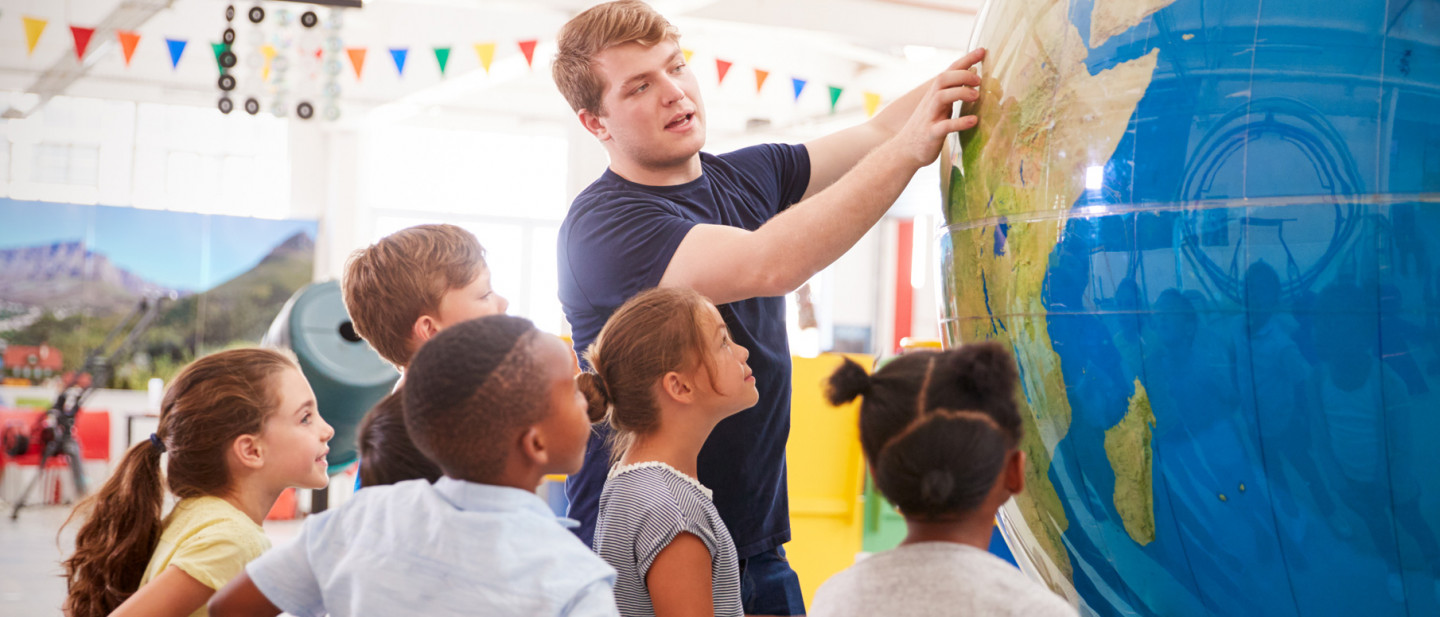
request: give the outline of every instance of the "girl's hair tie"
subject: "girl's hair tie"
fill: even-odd
[[[149,438],[151,444],[158,452],[163,453],[166,451],[166,447],[163,441],[156,433],[152,433]]]

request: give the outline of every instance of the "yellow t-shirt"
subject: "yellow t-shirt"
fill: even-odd
[[[246,564],[270,548],[270,542],[260,526],[228,502],[218,497],[205,496],[180,500],[165,519],[161,537],[140,583],[142,587],[173,565],[208,587],[218,590],[241,572]],[[202,607],[190,617],[208,617],[207,609]]]

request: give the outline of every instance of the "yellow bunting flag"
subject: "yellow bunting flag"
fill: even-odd
[[[347,48],[346,52],[350,60],[357,79],[358,81],[361,77],[366,55],[368,49],[361,47],[355,47],[351,48]]]
[[[478,43],[474,45],[475,50],[479,58],[481,65],[488,75],[494,58],[496,48],[496,44],[491,41],[486,43]]]
[[[27,43],[27,55],[32,55],[40,37],[48,24],[48,20],[29,17],[23,17],[23,20]]]
[[[756,84],[756,92],[759,93],[763,87],[763,86],[770,72],[759,69],[754,69]]]
[[[268,81],[274,59],[277,54],[277,49],[271,45],[268,44],[261,46],[260,51],[264,59],[262,71],[262,81]]]
[[[873,92],[864,92],[864,106],[867,117],[873,117],[879,108],[881,101],[881,95]]]
[[[687,49],[681,49],[684,61],[688,64],[693,56],[693,50]]]
[[[140,38],[140,34],[132,31],[117,31],[117,36],[120,42],[125,62],[128,68]]]

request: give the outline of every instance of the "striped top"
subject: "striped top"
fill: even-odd
[[[704,543],[711,555],[713,609],[716,616],[743,616],[736,548],[712,501],[711,491],[689,476],[664,463],[651,461],[616,467],[611,470],[600,498],[594,550],[618,573],[613,590],[621,617],[654,617],[654,611],[646,584],[647,571],[661,551],[681,532],[692,533]]]

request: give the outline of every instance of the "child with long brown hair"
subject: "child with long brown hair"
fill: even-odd
[[[279,351],[260,349],[238,349],[219,352],[194,361],[177,375],[162,401],[158,430],[147,440],[131,447],[102,489],[79,505],[70,517],[89,513],[77,535],[75,553],[64,563],[69,591],[63,608],[70,617],[204,615],[209,597],[270,546],[260,524],[282,491],[290,487],[318,489],[327,486],[327,443],[335,431],[317,413],[314,394],[294,360]],[[165,487],[179,499],[168,516],[162,517]],[[164,476],[161,472],[161,454],[169,454]]]
[[[596,551],[616,570],[615,599],[623,617],[679,615],[739,615],[743,614],[737,552],[731,536],[713,503],[711,491],[700,483],[698,464],[700,450],[718,422],[755,405],[759,395],[748,363],[749,351],[733,341],[718,309],[696,291],[682,288],[660,288],[640,293],[617,309],[586,354],[593,372],[582,374],[579,381],[593,412],[603,411],[613,431],[613,464],[601,494],[594,542]]]

